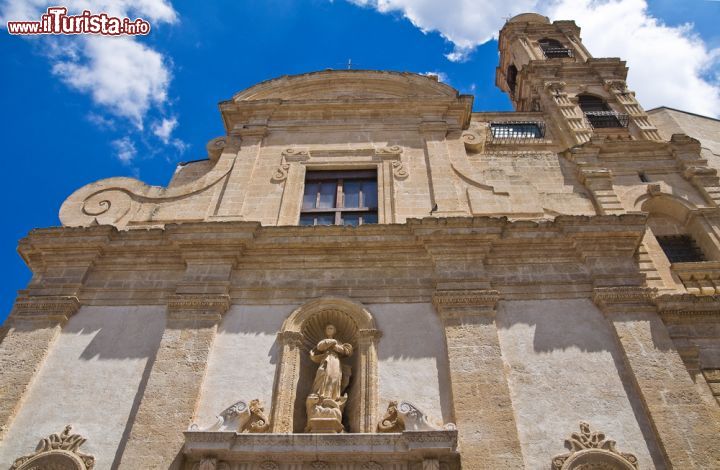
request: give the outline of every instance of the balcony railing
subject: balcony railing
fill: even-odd
[[[613,111],[588,111],[584,113],[589,123],[594,129],[603,128],[628,128],[629,118],[627,114],[620,113]]]
[[[560,48],[556,47],[549,47],[545,48],[542,48],[543,53],[547,59],[562,58],[573,58],[573,53],[572,49],[561,47]]]
[[[530,141],[545,138],[545,126],[544,122],[534,121],[507,121],[505,122],[492,122],[490,125],[491,132],[489,136],[490,142],[515,143]]]

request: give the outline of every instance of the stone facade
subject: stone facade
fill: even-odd
[[[180,165],[168,187],[152,187],[130,178],[113,178],[89,184],[69,196],[59,212],[63,227],[32,230],[20,243],[19,252],[34,274],[26,289],[20,292],[0,343],[0,466],[26,469],[38,462],[79,469],[408,470],[497,469],[623,469],[720,468],[720,291],[720,181],[707,149],[713,132],[691,133],[692,119],[678,128],[642,109],[624,83],[627,70],[621,59],[592,58],[572,21],[550,21],[534,13],[513,17],[501,31],[497,85],[511,95],[516,112],[472,113],[472,99],[431,77],[407,73],[347,70],[287,76],[260,83],[219,104],[227,134],[207,143],[208,159]],[[331,322],[343,347],[341,433],[306,433],[307,401],[318,366],[307,355],[327,337],[318,335]],[[348,212],[353,177],[373,175],[353,211]],[[332,210],[336,221],[365,220],[360,226],[305,225]],[[315,208],[328,193],[333,207]],[[331,181],[333,194],[314,181]]]

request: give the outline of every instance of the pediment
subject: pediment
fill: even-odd
[[[412,73],[400,72],[350,70],[329,70],[298,75],[284,76],[263,82],[238,93],[232,98],[234,102],[266,100],[314,100],[401,99],[423,97],[455,98],[459,95],[456,89],[439,82],[433,77]]]

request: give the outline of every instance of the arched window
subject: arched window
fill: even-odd
[[[628,116],[625,114],[621,114],[611,110],[607,103],[600,97],[588,94],[582,94],[578,96],[578,104],[590,124],[594,128],[616,128],[628,126]]]
[[[548,59],[573,57],[572,50],[566,47],[560,42],[554,39],[544,38],[537,41],[545,57]]]
[[[516,67],[512,64],[507,68],[506,78],[507,84],[509,88],[511,93],[515,92],[518,71]]]

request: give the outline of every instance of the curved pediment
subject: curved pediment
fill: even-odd
[[[458,97],[458,92],[453,88],[440,82],[434,77],[411,73],[401,72],[352,70],[329,70],[298,75],[284,76],[260,83],[236,94],[233,98],[234,102],[280,99],[281,100],[322,100],[365,99],[398,99],[414,97]]]

